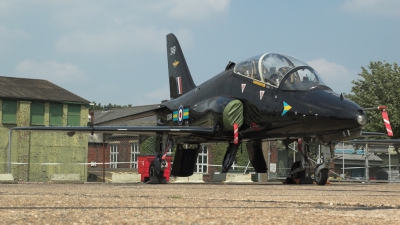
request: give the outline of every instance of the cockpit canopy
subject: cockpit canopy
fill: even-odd
[[[271,53],[267,53],[265,54],[256,56],[236,64],[234,69],[234,73],[248,77],[265,83],[270,86],[276,87],[280,87],[284,90],[308,90],[316,86],[326,86],[314,69],[307,64],[293,57],[281,54]]]

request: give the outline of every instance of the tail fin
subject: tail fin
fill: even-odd
[[[181,48],[179,43],[175,35],[171,33],[166,36],[167,40],[168,69],[169,73],[170,97],[175,98],[192,90],[196,87],[193,80],[188,67]]]

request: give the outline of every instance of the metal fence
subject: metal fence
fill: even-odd
[[[16,131],[0,130],[0,173],[11,173],[18,182],[47,182],[54,176],[58,174],[74,174],[83,182],[109,182],[113,173],[137,172],[140,166],[139,157],[146,156],[152,157],[158,142],[157,138],[132,135],[112,134],[99,134],[89,135],[85,133],[79,133],[69,136],[62,132]],[[364,146],[358,146],[340,143],[336,147],[329,175],[330,180],[343,181],[388,182],[400,182],[398,157],[390,146],[370,146],[367,152]],[[291,164],[297,160],[297,143],[289,144],[288,149],[280,142],[263,142],[264,155],[268,166],[268,174],[256,174],[249,161],[245,143],[240,146],[234,163],[229,172],[230,173],[252,174],[252,181],[275,181],[284,179],[290,176]],[[204,182],[220,182],[225,180],[226,174],[221,173],[222,163],[228,143],[202,145],[194,172],[203,174]],[[310,158],[316,162],[320,159],[318,145],[310,145]],[[314,172],[310,168],[306,173],[312,177]],[[173,160],[174,151],[169,154]]]
[[[75,174],[84,180],[87,172],[86,168],[87,158],[87,141],[88,139],[86,134],[78,133],[72,137],[68,137],[65,133],[51,132],[11,131],[13,132],[2,131],[2,135],[0,155],[0,162],[1,164],[0,173],[11,173],[18,182],[42,182],[47,181],[55,174]]]
[[[336,178],[341,180],[350,181],[379,182],[400,182],[399,171],[399,163],[397,154],[395,152],[393,147],[389,145],[369,145],[365,144],[361,145],[353,145],[346,143],[340,143],[336,145],[335,152],[335,166],[333,170]]]
[[[333,161],[330,167],[329,176],[330,181],[350,181],[373,182],[400,182],[398,156],[395,152],[393,147],[387,144],[379,145],[359,145],[347,143],[337,143],[332,157]],[[279,141],[270,143],[270,151],[268,180],[280,179],[290,176],[291,164],[297,160],[297,143],[290,144],[288,151]],[[310,160],[317,164],[320,163],[321,157],[319,145],[310,144]],[[313,170],[307,170],[307,175],[313,177]]]

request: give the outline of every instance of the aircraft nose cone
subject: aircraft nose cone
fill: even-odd
[[[365,125],[367,121],[367,117],[365,112],[362,110],[358,113],[360,113],[357,117],[357,122],[362,126],[364,126]]]

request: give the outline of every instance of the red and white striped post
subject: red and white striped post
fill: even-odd
[[[239,144],[238,135],[238,124],[236,123],[235,122],[233,126],[234,128],[234,144]]]
[[[393,132],[391,127],[388,115],[386,110],[386,106],[379,106],[378,109],[382,111],[382,117],[384,121],[385,125],[388,135],[389,136],[393,136]]]

